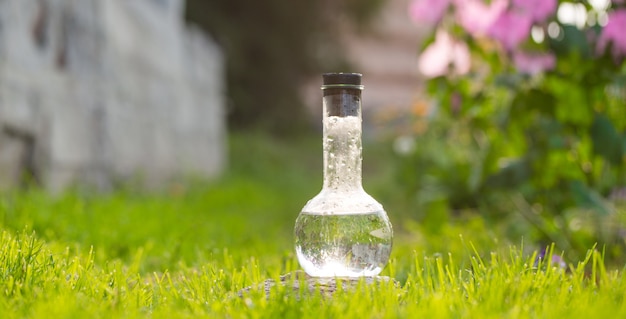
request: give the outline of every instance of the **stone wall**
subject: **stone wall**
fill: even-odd
[[[0,189],[20,184],[25,172],[29,172],[48,189],[59,190],[76,183],[105,189],[115,182],[137,177],[151,185],[158,185],[173,178],[189,175],[211,178],[221,171],[225,162],[224,65],[220,49],[197,29],[185,25],[183,18],[184,0],[0,0]]]

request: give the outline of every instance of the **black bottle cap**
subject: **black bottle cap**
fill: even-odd
[[[362,74],[358,73],[323,73],[323,82],[322,89],[354,89],[361,90],[364,88],[361,82]]]
[[[340,117],[355,116],[359,116],[360,110],[361,93],[363,89],[361,82],[362,74],[358,73],[324,73],[323,80],[322,90],[325,101],[325,109],[328,116],[336,116]]]

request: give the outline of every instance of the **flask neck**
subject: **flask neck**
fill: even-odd
[[[324,164],[324,190],[346,192],[362,190],[362,129],[361,106],[361,89],[328,88],[324,89],[323,100],[323,142]]]

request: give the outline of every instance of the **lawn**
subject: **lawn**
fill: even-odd
[[[436,228],[423,226],[408,213],[390,169],[390,146],[383,142],[364,145],[364,187],[385,205],[395,230],[392,260],[382,274],[396,280],[372,285],[361,284],[351,289],[339,289],[331,298],[315,292],[301,291],[297,293],[279,285],[267,297],[262,289],[254,289],[242,296],[237,293],[242,289],[299,269],[293,250],[293,226],[299,210],[321,187],[321,146],[317,137],[277,139],[258,134],[236,134],[231,137],[230,167],[223,177],[213,182],[197,181],[175,184],[165,189],[141,193],[130,186],[104,195],[81,190],[73,190],[54,196],[36,189],[3,194],[0,198],[0,318],[293,318],[526,318],[530,317],[553,318],[626,317],[626,279],[620,265],[605,265],[601,247],[592,250],[582,260],[568,260],[564,267],[549,255],[538,259],[539,246],[506,236],[504,229],[476,216],[459,216]]]

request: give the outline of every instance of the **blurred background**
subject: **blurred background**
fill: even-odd
[[[519,243],[523,238],[537,247],[555,242],[568,258],[578,258],[596,243],[607,246],[607,256],[616,261],[626,261],[626,169],[626,2],[619,0],[566,1],[496,0],[345,0],[339,1],[235,0],[0,0],[0,186],[6,193],[41,189],[53,194],[75,191],[113,192],[152,189],[175,198],[198,190],[220,195],[218,189],[234,187],[232,198],[236,201],[258,192],[273,200],[260,202],[264,210],[276,210],[280,232],[288,235],[299,209],[321,187],[321,73],[339,70],[364,73],[364,187],[385,205],[401,239],[414,246],[445,249],[445,241],[458,236],[459,226],[483,234],[482,241]]]

